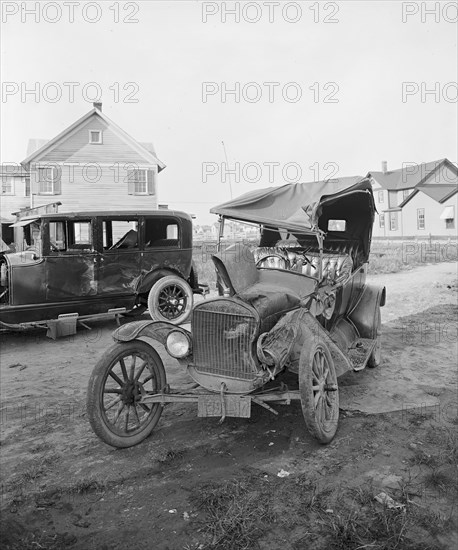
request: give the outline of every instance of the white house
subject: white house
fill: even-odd
[[[455,207],[456,197],[458,168],[446,158],[441,160],[420,164],[409,163],[399,169],[389,171],[386,162],[382,163],[382,171],[373,171],[368,174],[372,182],[377,212],[373,230],[373,237],[381,237],[389,239],[411,237],[456,237],[455,219],[456,215],[456,208],[445,211],[446,206]],[[445,215],[453,215],[452,219],[440,218]]]

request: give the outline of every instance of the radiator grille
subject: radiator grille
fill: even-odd
[[[193,312],[192,324],[194,365],[197,371],[249,380],[253,379],[257,370],[252,354],[253,342],[256,334],[257,322],[254,316],[250,314],[249,310],[228,300],[217,300],[217,301],[195,308]]]

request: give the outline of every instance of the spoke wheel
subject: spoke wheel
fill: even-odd
[[[374,330],[375,346],[368,360],[367,367],[374,368],[379,366],[381,362],[381,315],[380,306],[377,306],[376,316],[375,317]]]
[[[192,308],[193,300],[193,295],[192,290],[186,281],[177,276],[166,276],[155,283],[151,289],[148,296],[148,307],[150,315],[154,321],[166,321],[175,324],[180,324],[185,322],[189,316]]]
[[[96,434],[107,444],[120,448],[136,445],[150,435],[160,418],[163,408],[160,404],[142,403],[142,397],[160,393],[166,384],[166,376],[162,361],[156,351],[149,345],[141,341],[134,341],[126,343],[116,343],[96,365],[89,381],[87,399],[87,408],[90,424]]]
[[[306,343],[301,353],[299,371],[299,383],[301,398],[301,402],[305,423],[310,433],[321,443],[329,443],[334,437],[337,430],[339,414],[339,401],[337,379],[333,362],[330,352],[324,342],[310,344]]]

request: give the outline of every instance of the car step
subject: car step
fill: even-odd
[[[359,338],[351,346],[348,351],[348,356],[353,367],[353,371],[359,371],[365,368],[365,367],[377,340],[364,338]]]

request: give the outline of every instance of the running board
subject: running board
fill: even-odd
[[[365,368],[369,358],[376,344],[376,339],[359,338],[354,341],[352,345],[348,351],[348,357],[352,365],[355,372],[359,371]]]

